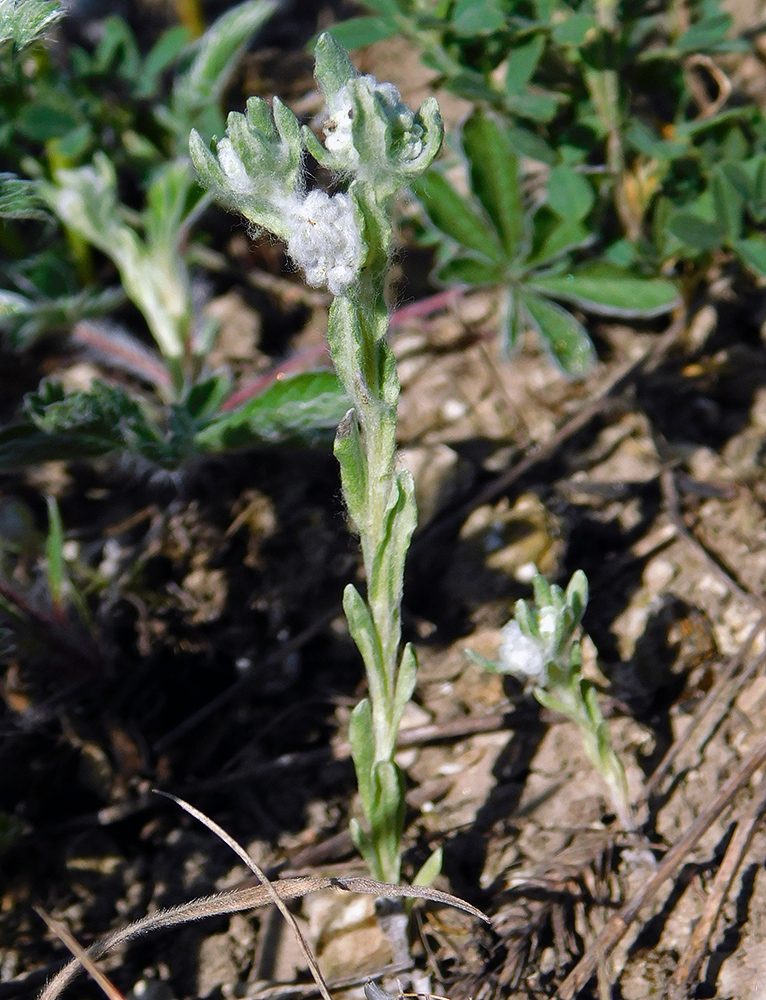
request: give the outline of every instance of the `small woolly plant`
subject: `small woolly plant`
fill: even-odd
[[[543,706],[569,717],[579,728],[586,754],[605,782],[614,810],[624,829],[634,831],[635,825],[623,765],[612,747],[607,724],[601,711],[595,686],[583,676],[581,621],[588,601],[588,582],[583,570],[574,572],[565,592],[556,585],[549,584],[539,572],[533,578],[534,602],[517,601],[514,616],[504,627],[497,661],[491,661],[469,650],[469,658],[495,672],[514,676],[531,687],[533,695]]]
[[[260,98],[249,99],[245,114],[230,113],[225,134],[211,152],[196,131],[191,134],[190,151],[202,184],[222,203],[245,216],[255,228],[268,231],[286,241],[288,253],[313,287],[327,287],[334,297],[327,330],[331,356],[352,405],[338,428],[335,445],[348,515],[360,538],[367,583],[367,600],[350,584],[344,593],[344,606],[350,630],[365,663],[369,695],[351,713],[350,739],[365,823],[351,821],[354,840],[376,879],[398,882],[400,872],[400,841],[404,818],[404,780],[394,758],[398,727],[416,682],[416,655],[409,644],[400,651],[404,561],[417,520],[412,477],[396,461],[396,427],[399,387],[395,359],[387,343],[388,315],[385,293],[392,235],[389,204],[397,191],[428,168],[441,145],[443,127],[436,101],[428,98],[417,114],[403,104],[395,86],[358,73],[346,53],[329,34],[322,34],[316,47],[316,77],[327,103],[324,144],[275,97],[271,108]],[[332,193],[309,188],[304,168],[305,151],[332,172],[342,190]],[[439,864],[436,856],[428,867],[431,875]]]

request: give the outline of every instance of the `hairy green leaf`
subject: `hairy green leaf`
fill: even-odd
[[[506,256],[511,260],[520,254],[523,232],[523,207],[517,159],[507,131],[488,113],[477,108],[464,124],[462,134],[463,145],[469,164],[472,187],[497,232]]]
[[[0,0],[0,45],[10,42],[18,48],[25,48],[52,28],[63,14],[59,0]]]
[[[336,376],[332,372],[321,371],[300,374],[276,382],[263,392],[237,409],[220,413],[195,435],[195,447],[205,453],[267,445],[316,442],[329,437],[348,410],[349,400],[341,390]]]
[[[585,328],[573,315],[563,308],[545,298],[533,294],[529,291],[525,290],[518,294],[525,310],[543,342],[563,371],[570,376],[581,376],[589,371],[595,360],[595,351]]]
[[[276,0],[246,0],[225,12],[208,29],[196,45],[196,55],[188,70],[176,78],[173,89],[171,107],[179,137],[186,141],[191,128],[196,128],[208,143],[215,131],[222,131],[222,120],[218,104],[239,62],[249,39],[272,15],[277,5]]]
[[[673,309],[680,302],[680,296],[674,284],[666,279],[638,277],[609,264],[596,264],[562,275],[535,275],[530,279],[529,287],[546,295],[571,303],[598,314],[631,318],[648,318],[661,315]]]
[[[430,220],[439,230],[465,247],[494,260],[502,260],[503,253],[496,234],[487,222],[475,212],[440,173],[430,170],[411,184],[412,190],[421,202]]]

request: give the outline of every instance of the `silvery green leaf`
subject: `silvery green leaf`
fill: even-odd
[[[541,637],[536,616],[525,600],[520,599],[515,603],[514,616],[522,631],[527,637],[536,641],[540,641]]]
[[[375,763],[373,770],[373,778],[376,788],[376,801],[374,810],[370,820],[373,831],[373,836],[379,861],[380,878],[384,873],[394,881],[398,881],[400,869],[399,847],[404,823],[405,802],[403,777],[400,768],[391,760],[380,760]]]
[[[344,497],[352,523],[356,525],[364,515],[367,492],[367,470],[366,457],[361,439],[355,409],[349,409],[338,426],[334,443],[334,452],[340,466]]]
[[[573,575],[567,587],[566,594],[566,599],[567,603],[572,610],[575,620],[575,624],[579,624],[581,620],[588,602],[589,590],[588,580],[586,575],[583,571],[578,569]]]
[[[356,818],[352,818],[349,822],[349,829],[353,843],[359,853],[370,871],[375,872],[379,866],[375,846],[371,837],[366,832]]]
[[[397,473],[387,509],[383,515],[383,531],[380,535],[380,546],[374,554],[368,574],[369,601],[373,607],[378,599],[384,601],[390,609],[397,609],[391,612],[397,619],[389,625],[389,640],[394,648],[385,648],[388,644],[384,642],[384,662],[390,663],[399,641],[399,608],[402,597],[404,565],[411,538],[417,524],[417,512],[412,475],[405,469],[400,469]]]
[[[564,373],[573,377],[580,377],[586,374],[593,366],[596,356],[594,347],[583,324],[566,309],[546,297],[531,293],[530,285],[526,285],[517,292],[520,302],[533,327],[538,333],[544,345],[549,351]]]
[[[0,0],[0,45],[10,42],[20,49],[25,48],[52,28],[64,13],[58,0]]]
[[[430,886],[435,880],[441,872],[443,863],[443,849],[440,847],[434,851],[416,873],[412,881],[412,885]]]
[[[329,105],[346,84],[358,76],[358,72],[349,57],[346,51],[327,31],[318,37],[315,51],[316,63],[315,75]]]
[[[392,713],[397,729],[407,704],[410,700],[414,692],[416,684],[418,667],[416,655],[411,643],[407,643],[402,652],[397,673],[393,703],[393,709]]]
[[[44,200],[38,190],[38,185],[36,181],[19,177],[11,173],[0,173],[0,218],[11,219],[34,219],[42,221],[47,221],[51,219],[51,215]]]
[[[381,653],[376,628],[369,608],[355,587],[350,583],[344,590],[343,605],[350,633],[361,654],[368,676],[371,698],[377,704],[387,696],[381,662]]]
[[[375,758],[375,738],[370,701],[366,698],[357,704],[351,714],[349,725],[349,741],[364,813],[369,819],[374,808],[373,770]]]
[[[466,648],[463,651],[470,661],[482,668],[494,673],[503,673],[502,666],[498,661],[487,658],[473,650]]]
[[[533,578],[532,582],[536,606],[540,609],[554,603],[554,592],[551,586],[542,574],[537,572]]]
[[[188,70],[177,77],[174,83],[171,103],[172,117],[168,124],[173,124],[179,136],[186,137],[192,127],[203,133],[208,141],[220,127],[221,118],[218,104],[244,52],[248,40],[270,18],[277,6],[275,0],[246,0],[221,15],[195,44],[196,54]]]

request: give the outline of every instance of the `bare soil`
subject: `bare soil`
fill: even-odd
[[[415,317],[399,314],[391,335],[403,383],[400,423],[402,458],[417,476],[421,522],[410,560],[404,611],[405,632],[417,645],[421,678],[404,726],[400,759],[410,782],[404,875],[409,879],[436,845],[444,847],[444,870],[437,883],[486,910],[491,927],[443,907],[417,906],[411,927],[417,988],[455,1000],[555,996],[752,998],[766,991],[766,833],[759,821],[766,802],[766,531],[764,469],[766,426],[766,297],[722,271],[710,290],[673,318],[639,328],[588,321],[601,361],[585,381],[566,382],[530,339],[509,362],[500,358],[495,343],[499,303],[489,293],[456,295]],[[26,601],[25,630],[4,668],[0,690],[0,808],[17,819],[20,833],[0,859],[0,1000],[33,996],[66,955],[32,908],[41,905],[85,943],[152,910],[237,885],[248,875],[226,847],[151,789],[163,788],[196,804],[240,840],[269,875],[363,873],[346,831],[356,789],[344,737],[350,710],[364,692],[363,672],[339,611],[342,588],[361,574],[356,542],[346,529],[335,462],[329,451],[249,453],[201,463],[172,477],[109,462],[51,465],[0,482],[0,531],[7,542],[22,514],[33,522],[28,546],[16,546],[9,585]],[[587,572],[592,594],[584,625],[592,641],[588,669],[601,687],[612,735],[626,765],[640,832],[621,832],[571,725],[466,659],[467,646],[491,657],[534,564],[563,584],[577,567]],[[260,911],[209,920],[147,938],[106,958],[101,965],[123,994],[147,999],[312,996],[304,961],[277,914]],[[252,279],[246,288],[218,288],[208,307],[224,322],[219,358],[246,379],[284,353],[315,350],[325,329],[327,302],[282,273],[279,249],[253,246],[235,229],[226,248]],[[327,893],[306,898],[295,912],[335,994],[359,997],[362,984],[392,961],[370,899]],[[49,616],[39,559],[45,492],[59,498],[73,567],[91,575],[92,628]],[[34,359],[2,358],[4,414],[52,361],[44,354]],[[401,249],[399,303],[427,294],[421,253]],[[384,48],[370,53],[364,69],[422,88],[416,70]],[[94,362],[63,351],[54,362],[73,379],[91,377]],[[95,998],[98,988],[82,977],[68,995]]]

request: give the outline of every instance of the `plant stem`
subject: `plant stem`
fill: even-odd
[[[363,624],[354,627],[353,614],[347,605],[350,626],[364,659],[368,679],[371,732],[351,737],[352,754],[357,772],[363,810],[371,833],[364,855],[378,877],[397,882],[399,875],[399,841],[403,819],[403,785],[393,758],[403,703],[397,695],[404,557],[417,516],[407,474],[396,470],[396,425],[399,385],[393,354],[386,341],[388,318],[384,289],[392,234],[387,214],[364,184],[358,184],[354,193],[367,221],[369,254],[358,279],[346,295],[337,298],[331,311],[328,335],[331,355],[354,408],[339,430],[336,445],[347,508],[359,534],[367,583],[367,613],[358,612]]]

